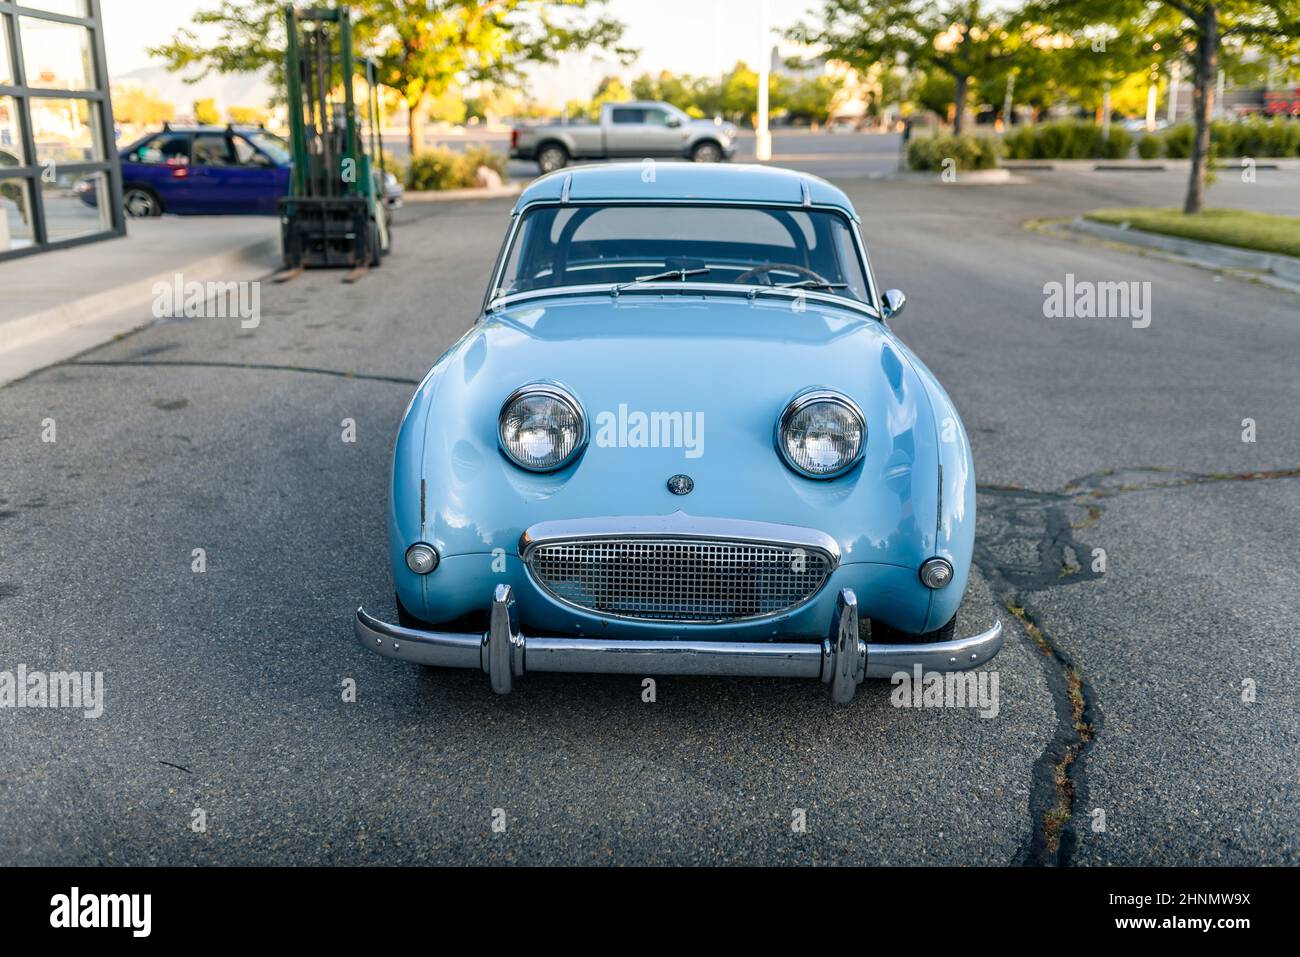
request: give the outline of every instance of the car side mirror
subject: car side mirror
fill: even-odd
[[[666,123],[669,128],[676,128],[681,126],[682,122],[680,118],[676,116],[668,116]]]
[[[889,289],[883,294],[885,319],[897,317],[904,310],[907,301],[905,295],[901,290],[895,289]]]

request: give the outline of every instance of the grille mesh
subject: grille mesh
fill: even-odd
[[[601,613],[638,619],[716,622],[777,614],[801,603],[816,593],[831,572],[831,560],[824,553],[791,545],[701,540],[599,539],[539,544],[528,554],[528,566],[538,582],[560,600]]]

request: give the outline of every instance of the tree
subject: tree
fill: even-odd
[[[666,102],[695,117],[703,117],[705,113],[702,102],[707,100],[709,88],[716,85],[714,81],[685,74],[674,74],[669,71],[663,71],[656,75],[645,74],[632,80],[631,91],[634,98],[640,100],[650,100]]]
[[[154,127],[173,120],[175,116],[175,108],[173,104],[159,98],[139,87],[130,86],[113,90],[112,97],[114,118],[127,125]]]
[[[1159,75],[1170,54],[1151,32],[1130,24],[1124,30],[1105,22],[1068,32],[1034,17],[1039,13],[1032,5],[1019,17],[1016,26],[1020,45],[1010,66],[1015,72],[1015,101],[1041,108],[1065,100],[1080,108],[1101,115],[1103,124],[1110,120],[1103,110],[1108,100],[1112,111],[1142,112],[1151,75]],[[991,102],[997,102],[1005,88],[1005,73],[984,89]]]
[[[819,24],[798,24],[788,35],[824,50],[825,57],[846,63],[864,74],[873,64],[905,61],[911,68],[927,72],[936,70],[952,79],[954,134],[963,133],[967,95],[972,81],[978,83],[1001,68],[1014,51],[1016,41],[1005,14],[986,12],[981,0],[824,0]]]
[[[790,117],[798,117],[820,123],[827,118],[839,86],[830,76],[807,76],[802,77],[777,77],[776,87],[772,92],[772,105],[774,109],[782,110]]]
[[[194,101],[193,108],[195,122],[202,125],[218,125],[221,121],[221,115],[216,106],[215,99],[207,98]]]
[[[634,52],[618,46],[624,26],[602,12],[607,0],[441,0],[436,5],[424,0],[354,0],[351,4],[357,53],[376,59],[381,83],[400,91],[411,116],[409,143],[413,154],[421,143],[420,126],[431,100],[455,85],[479,82],[513,83],[527,63],[554,63],[561,53],[595,47],[610,49],[627,60]],[[276,88],[284,89],[285,28],[281,0],[214,0],[216,6],[194,14],[195,25],[213,29],[212,43],[205,43],[194,30],[182,29],[168,43],[149,51],[166,59],[173,70],[198,68],[194,81],[212,72],[268,72]]]
[[[736,123],[752,118],[757,106],[759,75],[742,62],[737,62],[729,73],[724,75],[720,90],[721,114]],[[772,91],[769,85],[769,96]]]
[[[452,86],[430,99],[427,105],[426,117],[436,121],[455,125],[459,125],[464,123],[468,115],[467,103],[462,89],[458,86]]]
[[[1300,0],[1038,0],[1034,10],[1045,20],[1065,29],[1110,24],[1120,31],[1143,32],[1190,62],[1192,68],[1194,137],[1190,175],[1184,203],[1184,214],[1195,214],[1203,210],[1210,148],[1210,123],[1217,75],[1226,50],[1231,57],[1245,44],[1269,55],[1285,57],[1300,51]]]
[[[565,117],[593,122],[598,121],[603,104],[626,102],[633,99],[633,95],[618,77],[606,76],[598,85],[592,99],[587,101],[570,101],[566,106]]]
[[[252,107],[232,106],[227,109],[227,115],[232,123],[242,126],[263,126],[270,118],[270,111],[262,108]]]

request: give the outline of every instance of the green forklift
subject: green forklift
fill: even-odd
[[[379,138],[379,104],[375,63],[366,60],[368,149],[363,148],[352,84],[355,71],[350,13],[348,7],[299,9],[290,4],[284,7],[287,30],[286,73],[293,168],[289,196],[280,201],[284,279],[297,275],[305,268],[330,267],[351,269],[344,281],[354,281],[371,268],[379,266],[391,247],[389,208],[386,198],[384,157]]]

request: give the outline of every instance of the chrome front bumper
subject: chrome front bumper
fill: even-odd
[[[709,675],[819,678],[830,687],[833,702],[848,703],[865,677],[887,678],[899,671],[959,671],[973,669],[994,657],[1002,646],[1002,626],[997,620],[989,630],[968,638],[929,644],[869,644],[860,640],[857,598],[849,588],[839,593],[828,638],[820,643],[789,643],[526,637],[520,633],[512,589],[505,584],[496,586],[486,634],[416,630],[379,621],[358,607],[354,628],[358,643],[385,656],[431,666],[478,669],[489,675],[492,689],[501,695],[511,692],[515,679],[530,672],[611,673],[647,675]]]

